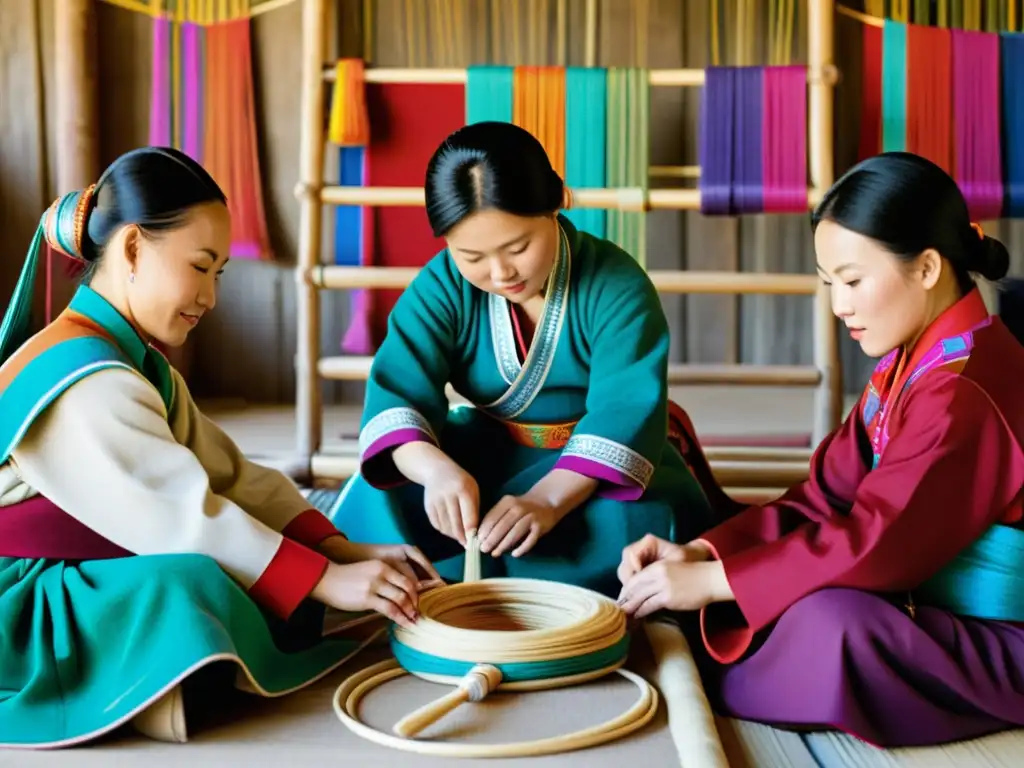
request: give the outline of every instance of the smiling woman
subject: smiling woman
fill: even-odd
[[[429,563],[413,547],[369,547],[350,543],[282,474],[248,462],[229,438],[199,412],[182,378],[152,344],[178,346],[216,301],[216,280],[226,264],[231,222],[223,193],[199,165],[176,150],[148,147],[118,158],[93,187],[61,197],[44,215],[16,291],[0,327],[0,695],[0,747],[66,746],[89,740],[130,720],[144,733],[177,742],[185,739],[183,681],[213,661],[235,660],[259,694],[280,695],[312,682],[356,650],[355,640],[323,638],[326,607],[349,611],[376,610],[405,625],[415,617],[419,579],[437,577]],[[26,340],[37,254],[44,239],[59,251],[86,264],[85,280],[67,310],[35,336]]]

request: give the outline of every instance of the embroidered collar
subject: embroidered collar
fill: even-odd
[[[109,333],[139,371],[145,371],[145,364],[150,348],[142,340],[136,331],[123,315],[98,293],[84,284],[78,288],[69,305],[69,309],[94,321]]]
[[[990,315],[978,288],[974,288],[932,322],[920,337],[908,356],[904,353],[899,355],[900,361],[901,379],[911,374],[920,364],[925,356],[942,340],[968,332],[988,319]]]

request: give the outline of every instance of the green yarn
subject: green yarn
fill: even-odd
[[[882,77],[882,151],[906,151],[907,95],[907,25],[886,19],[883,29]]]
[[[503,663],[491,664],[502,672],[502,682],[507,683],[552,679],[582,674],[608,668],[624,660],[628,654],[630,639],[628,634],[615,644],[603,649],[578,656],[547,661]],[[390,633],[391,649],[400,666],[411,673],[452,677],[463,677],[478,663],[443,658],[414,649],[397,640],[392,629]]]
[[[566,86],[566,123],[566,183],[570,189],[583,188],[603,188],[606,184],[606,159],[607,97],[608,74],[605,68],[568,67],[565,74]],[[606,210],[594,208],[574,208],[562,212],[577,228],[600,238],[606,237]]]
[[[511,123],[513,119],[513,86],[514,68],[506,66],[472,66],[467,69],[467,81],[465,91],[465,121],[467,125],[482,122],[494,121]]]
[[[31,312],[37,274],[39,258],[44,238],[44,226],[42,222],[37,228],[24,263],[19,279],[0,325],[0,364],[2,364],[29,338],[31,330]]]
[[[649,186],[649,75],[645,68],[613,68],[608,70],[607,93],[607,187],[639,187],[646,193]],[[646,266],[646,213],[609,210],[607,216],[607,237],[629,253],[642,265]]]

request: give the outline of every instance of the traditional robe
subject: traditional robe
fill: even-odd
[[[710,689],[720,708],[732,716],[784,725],[836,727],[882,746],[930,744],[972,737],[1024,723],[1024,628],[1024,593],[1019,575],[1024,533],[1019,529],[1024,478],[1024,405],[1018,385],[1024,378],[1024,350],[997,317],[990,317],[976,288],[940,316],[910,350],[896,350],[882,358],[855,410],[814,453],[809,479],[771,504],[747,508],[703,535],[723,564],[736,601],[708,606],[699,618],[707,652],[722,666],[710,665]]]
[[[328,561],[312,548],[338,531],[282,474],[247,461],[228,437],[197,410],[184,382],[159,352],[144,344],[128,322],[98,294],[81,286],[66,311],[0,366],[0,692],[0,746],[63,746],[96,737],[134,716],[193,671],[216,660],[235,659],[259,692],[276,696],[315,680],[347,658],[357,647],[351,640],[321,640],[324,608],[305,600],[325,570]]]
[[[462,277],[446,250],[433,258],[404,292],[390,317],[388,333],[375,357],[368,383],[360,437],[360,470],[341,492],[331,520],[356,541],[413,543],[421,547],[447,579],[460,579],[464,562],[460,544],[432,530],[424,511],[422,487],[404,481],[390,456],[396,447],[412,440],[432,441],[478,481],[481,519],[504,495],[522,495],[554,468],[568,469],[600,481],[596,493],[567,516],[524,557],[483,558],[484,575],[552,579],[615,594],[619,587],[615,574],[623,547],[648,532],[683,541],[707,528],[711,508],[670,437],[667,380],[669,332],[658,294],[644,270],[629,255],[611,243],[576,230],[566,218],[559,217],[561,245],[546,289],[545,305],[532,340],[525,343],[514,308],[503,297],[478,290]],[[451,408],[445,389],[448,382],[470,404]]]

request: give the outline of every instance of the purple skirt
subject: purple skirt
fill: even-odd
[[[914,617],[884,598],[858,590],[833,588],[814,593],[792,605],[762,639],[759,647],[738,662],[725,667],[698,653],[709,697],[719,714],[785,728],[842,730],[878,747],[933,745],[977,737],[1024,725],[1024,625],[963,618],[938,609],[918,606]],[[698,638],[693,649],[702,647]]]

